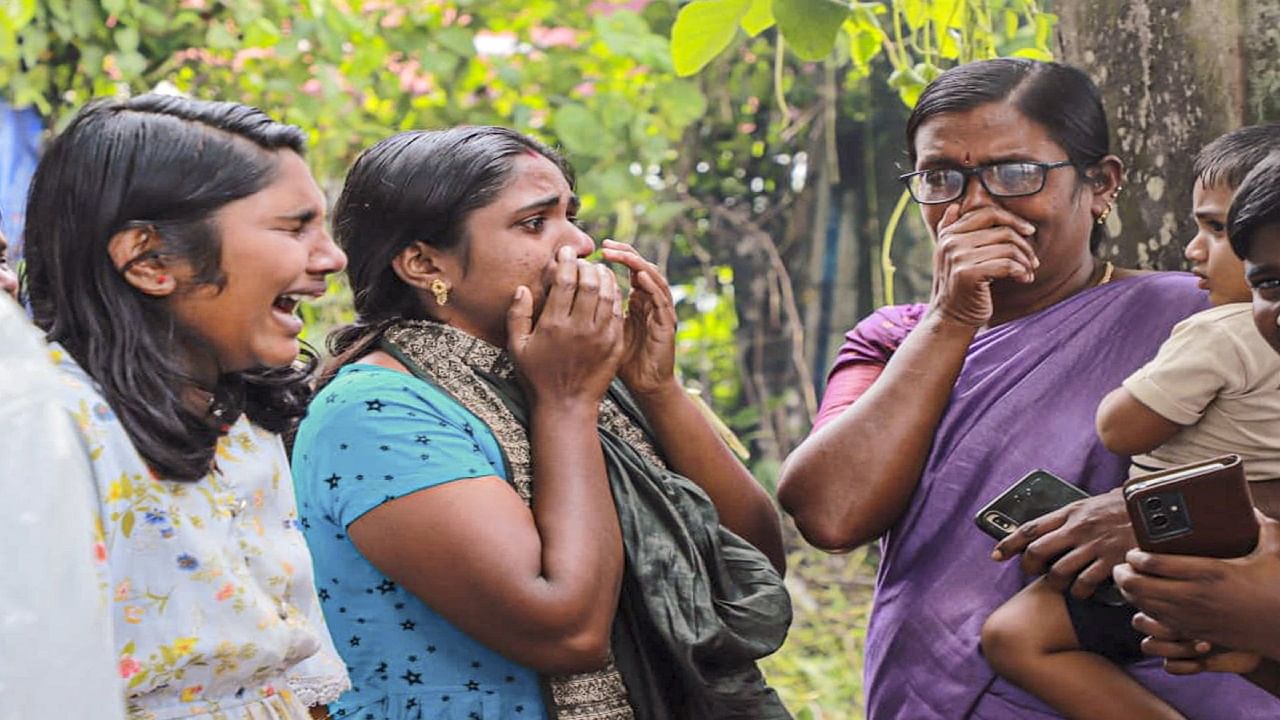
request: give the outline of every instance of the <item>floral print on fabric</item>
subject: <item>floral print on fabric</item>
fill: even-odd
[[[117,664],[131,720],[203,717],[220,720],[308,719],[307,705],[331,702],[349,687],[345,668],[331,646],[313,585],[311,560],[300,531],[286,456],[280,438],[240,418],[220,441],[216,453],[216,470],[198,482],[177,482],[156,477],[134,449],[123,428],[90,379],[66,352],[54,346],[53,355],[65,382],[65,402],[88,449],[99,496],[100,553],[107,558],[106,571],[118,653]]]

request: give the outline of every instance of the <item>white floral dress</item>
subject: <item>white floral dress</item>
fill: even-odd
[[[133,447],[124,429],[91,380],[67,353],[55,345],[52,351],[65,383],[64,400],[88,446],[99,496],[100,552],[106,556],[118,664],[130,720],[161,720],[197,717],[212,720],[307,720],[309,705],[331,702],[350,686],[345,667],[333,648],[314,590],[311,559],[300,530],[289,468],[281,439],[241,417],[217,445],[217,470],[196,483],[156,478]]]

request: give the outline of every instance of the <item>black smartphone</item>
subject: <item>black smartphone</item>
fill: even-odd
[[[1024,523],[1049,513],[1076,501],[1089,497],[1087,493],[1046,470],[1038,469],[1029,473],[1000,495],[983,507],[974,518],[978,527],[997,540],[1002,540]]]

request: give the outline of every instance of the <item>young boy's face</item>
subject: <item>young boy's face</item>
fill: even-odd
[[[1243,263],[1233,252],[1226,233],[1227,216],[1235,188],[1220,183],[1208,186],[1197,180],[1193,190],[1193,214],[1197,227],[1197,233],[1185,247],[1184,256],[1193,263],[1192,272],[1200,278],[1199,286],[1209,291],[1210,302],[1214,305],[1251,301],[1250,287],[1245,278]]]
[[[1280,284],[1280,224],[1271,224],[1260,228],[1254,232],[1250,242],[1250,251],[1243,264],[1252,292],[1254,322],[1259,331],[1273,349],[1280,353]]]

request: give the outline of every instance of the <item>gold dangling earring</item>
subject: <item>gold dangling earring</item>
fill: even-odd
[[[1096,219],[1096,223],[1100,225],[1104,224],[1112,211],[1113,205],[1124,186],[1117,184],[1105,209],[1099,215]]]
[[[439,278],[436,278],[431,281],[429,288],[433,294],[438,305],[443,306],[447,305],[449,300],[449,285]]]
[[[1096,224],[1100,225],[1104,225],[1112,209],[1112,204],[1109,202],[1102,212],[1097,216],[1095,220]]]

